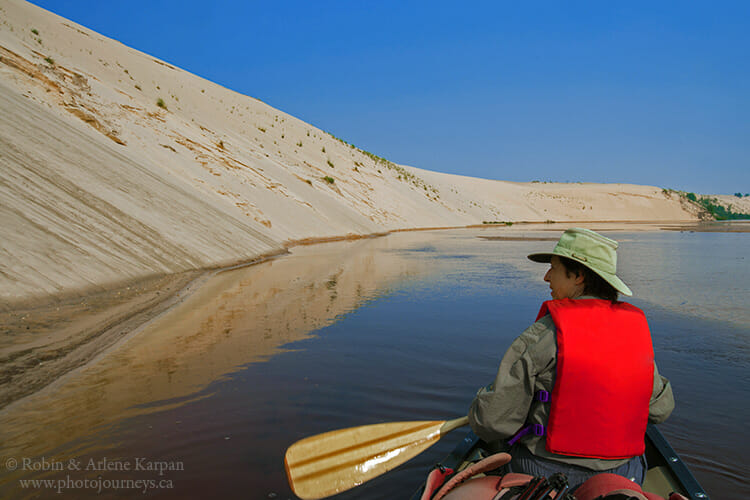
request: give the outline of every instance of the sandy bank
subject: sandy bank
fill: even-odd
[[[148,323],[182,302],[216,273],[261,263],[286,251],[218,269],[188,271],[169,275],[156,276],[117,287],[63,297],[47,297],[43,300],[0,311],[0,408],[41,389],[69,372],[87,364],[119,342],[130,338]]]
[[[151,319],[178,302],[180,297],[191,289],[191,285],[202,273],[188,272],[145,280],[122,288],[100,292],[80,298],[62,300],[55,304],[0,312],[0,322],[3,326],[0,335],[0,407],[40,389],[69,371],[84,365],[101,352]]]

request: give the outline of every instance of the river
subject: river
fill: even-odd
[[[250,267],[219,273],[175,308],[160,316],[114,349],[35,394],[0,411],[0,497],[7,498],[294,498],[286,482],[283,460],[285,448],[302,437],[334,429],[390,421],[447,419],[465,415],[474,392],[494,378],[498,362],[511,341],[531,322],[550,289],[542,280],[546,267],[526,260],[527,253],[550,250],[563,228],[559,225],[396,233],[383,237],[292,248],[290,255]],[[750,280],[750,235],[746,232],[655,231],[590,224],[620,242],[618,273],[634,292],[632,303],[644,309],[648,317],[660,372],[672,381],[677,404],[671,418],[659,427],[713,498],[744,499],[749,460],[747,422],[750,418],[750,390],[745,382],[750,359],[750,314],[746,305]],[[455,446],[462,434],[460,429],[400,468],[335,498],[347,499],[408,498],[419,486],[428,470]],[[48,479],[48,483],[27,483],[31,479]]]

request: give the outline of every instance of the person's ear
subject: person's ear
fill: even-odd
[[[576,273],[575,282],[576,286],[577,285],[583,284],[585,279],[585,274],[582,272],[580,271]]]

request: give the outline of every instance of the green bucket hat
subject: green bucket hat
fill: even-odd
[[[618,245],[617,241],[610,239],[590,230],[581,228],[572,228],[565,231],[551,253],[536,253],[528,255],[529,260],[542,263],[549,263],[553,255],[569,258],[580,263],[601,277],[611,285],[619,292],[627,296],[632,296],[632,292],[629,288],[616,274],[617,257],[616,252]]]

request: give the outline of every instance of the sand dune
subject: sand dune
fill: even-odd
[[[696,220],[696,213],[659,188],[633,185],[513,183],[442,174],[395,164],[365,152],[256,99],[233,92],[20,0],[7,0],[0,7],[0,232],[0,298],[6,309],[55,297],[82,295],[154,276],[218,267],[284,251],[288,243],[305,239],[369,234],[398,229],[473,225],[488,221]]]

